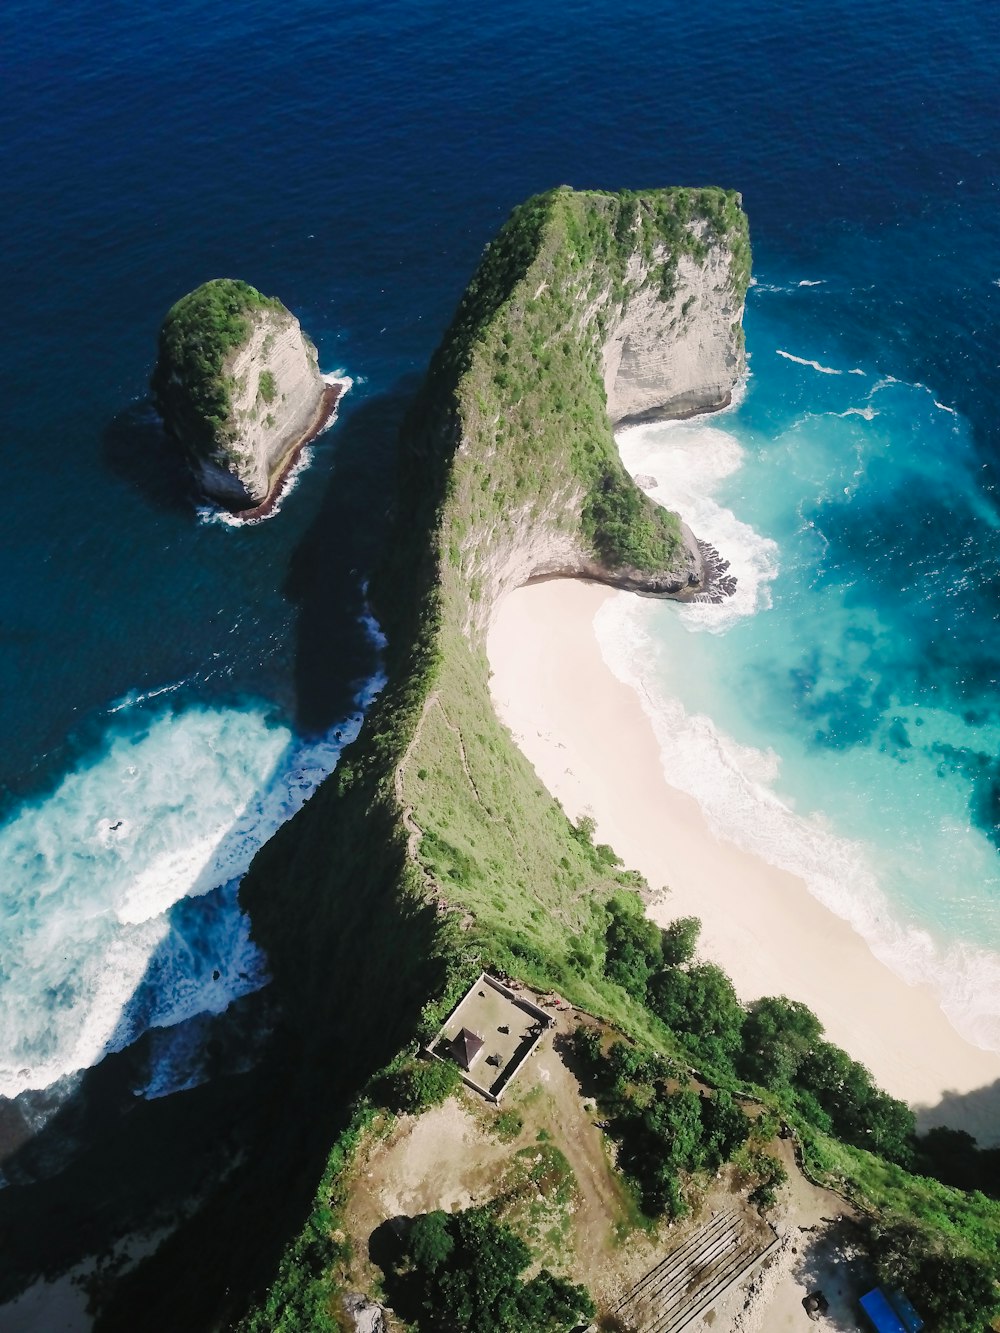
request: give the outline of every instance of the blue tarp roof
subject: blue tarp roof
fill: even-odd
[[[888,1291],[889,1300],[893,1308],[903,1323],[908,1333],[919,1333],[924,1327],[924,1323],[912,1305],[903,1293],[894,1288]]]
[[[882,1290],[878,1288],[862,1297],[860,1303],[876,1333],[908,1333],[906,1327]]]

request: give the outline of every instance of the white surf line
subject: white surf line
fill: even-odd
[[[196,512],[200,523],[214,523],[233,528],[251,527],[267,521],[276,516],[287,499],[296,488],[302,474],[311,466],[314,456],[313,444],[329,430],[337,419],[341,400],[358,381],[342,370],[322,373],[321,377],[327,385],[342,385],[342,392],[324,425],[309,442],[301,447],[298,457],[283,481],[273,504],[266,513],[249,518],[211,503],[199,505]]]
[[[802,358],[780,349],[775,349],[777,355],[798,364],[811,367],[821,373],[831,375],[841,375],[843,372],[837,369],[824,366],[814,360]]]

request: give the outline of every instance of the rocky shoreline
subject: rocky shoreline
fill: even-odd
[[[702,556],[705,573],[705,583],[703,589],[686,600],[697,603],[719,604],[735,594],[737,587],[737,577],[729,572],[730,562],[722,557],[718,550],[701,539],[695,539]]]
[[[313,422],[290,449],[281,464],[269,489],[268,496],[261,504],[249,509],[239,509],[223,505],[219,500],[220,507],[225,508],[242,524],[260,521],[270,516],[285,493],[290,476],[299,460],[303,449],[328,427],[335,418],[340,399],[349,387],[346,381],[335,381],[326,385],[320,399]]]

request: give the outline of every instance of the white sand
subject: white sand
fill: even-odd
[[[573,581],[552,581],[517,590],[501,604],[488,643],[495,707],[542,780],[574,821],[587,812],[596,819],[598,840],[609,843],[630,867],[641,871],[653,888],[669,887],[669,895],[650,911],[660,924],[680,915],[697,915],[703,923],[699,954],[726,969],[743,999],[778,993],[804,1002],[821,1018],[829,1038],[869,1068],[881,1086],[917,1109],[921,1129],[943,1123],[970,1131],[984,1145],[1000,1140],[1000,1055],[973,1047],[953,1029],[928,988],[908,985],[877,960],[854,929],[814,899],[803,881],[722,840],[710,831],[695,800],[667,784],[656,739],[635,693],[615,678],[603,661],[592,623],[609,590]]]

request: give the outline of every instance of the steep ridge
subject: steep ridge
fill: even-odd
[[[616,452],[610,419],[686,414],[723,404],[744,365],[740,316],[749,273],[748,229],[736,195],[717,190],[611,195],[558,189],[521,205],[487,250],[402,427],[393,534],[370,594],[388,639],[385,687],[331,778],[258,854],[240,890],[256,938],[267,952],[284,1018],[263,1135],[227,1184],[151,1261],[126,1280],[98,1324],[101,1333],[134,1328],[137,1308],[148,1330],[232,1326],[256,1295],[262,1301],[238,1326],[245,1333],[284,1328],[330,1330],[337,1290],[347,1167],[380,1098],[378,1076],[417,1038],[427,1039],[481,968],[512,972],[541,992],[554,989],[638,1039],[690,1063],[690,1051],[645,1005],[609,978],[605,965],[609,898],[648,887],[568,820],[493,713],[484,641],[493,611],[508,590],[530,579],[572,573],[658,595],[705,595],[705,576],[689,536],[632,484]],[[921,1221],[934,1247],[936,1227],[960,1253],[987,1254],[1000,1223],[994,1203],[945,1188],[843,1144],[798,1118],[811,1165],[879,1211]]]
[[[651,403],[650,349],[658,339],[668,362],[674,332],[688,351],[663,373],[659,410],[710,408],[730,391],[744,367],[740,319],[749,273],[747,226],[736,195],[718,190],[670,190],[618,195],[560,189],[522,204],[487,249],[402,428],[394,535],[371,593],[389,639],[388,684],[335,776],[259,856],[241,891],[258,935],[280,976],[289,938],[289,902],[308,901],[311,919],[336,914],[343,883],[332,842],[347,819],[353,848],[367,834],[356,822],[378,810],[379,843],[391,828],[398,888],[472,918],[485,947],[528,948],[537,928],[530,920],[549,898],[565,898],[567,823],[495,718],[482,644],[494,608],[505,592],[532,578],[578,575],[661,595],[687,596],[705,590],[702,553],[674,516],[657,507],[636,487],[620,463],[608,414],[605,375],[611,376],[613,405]],[[288,959],[287,985],[313,1005],[305,956],[323,948],[323,929],[313,930]],[[618,352],[632,340],[644,348],[645,389]],[[590,920],[590,903],[573,882],[573,918]],[[593,880],[593,868],[576,847],[577,875]],[[712,350],[707,374],[692,350],[701,344]],[[652,307],[661,311],[649,327],[642,320]],[[365,815],[340,813],[358,803]],[[530,848],[517,831],[531,829]],[[385,849],[369,849],[373,865]]]
[[[404,435],[403,447],[414,466],[405,472],[399,505],[407,506],[422,480],[417,471],[448,468],[440,541],[443,586],[452,592],[466,625],[481,630],[499,596],[534,577],[581,576],[658,595],[689,596],[704,593],[708,577],[699,546],[677,518],[651,504],[626,475],[613,441],[612,422],[657,414],[663,417],[710,410],[726,403],[745,366],[741,319],[750,266],[746,222],[735,193],[677,190],[618,196],[560,190],[527,202],[518,209],[486,252],[431,368],[427,384]]]

